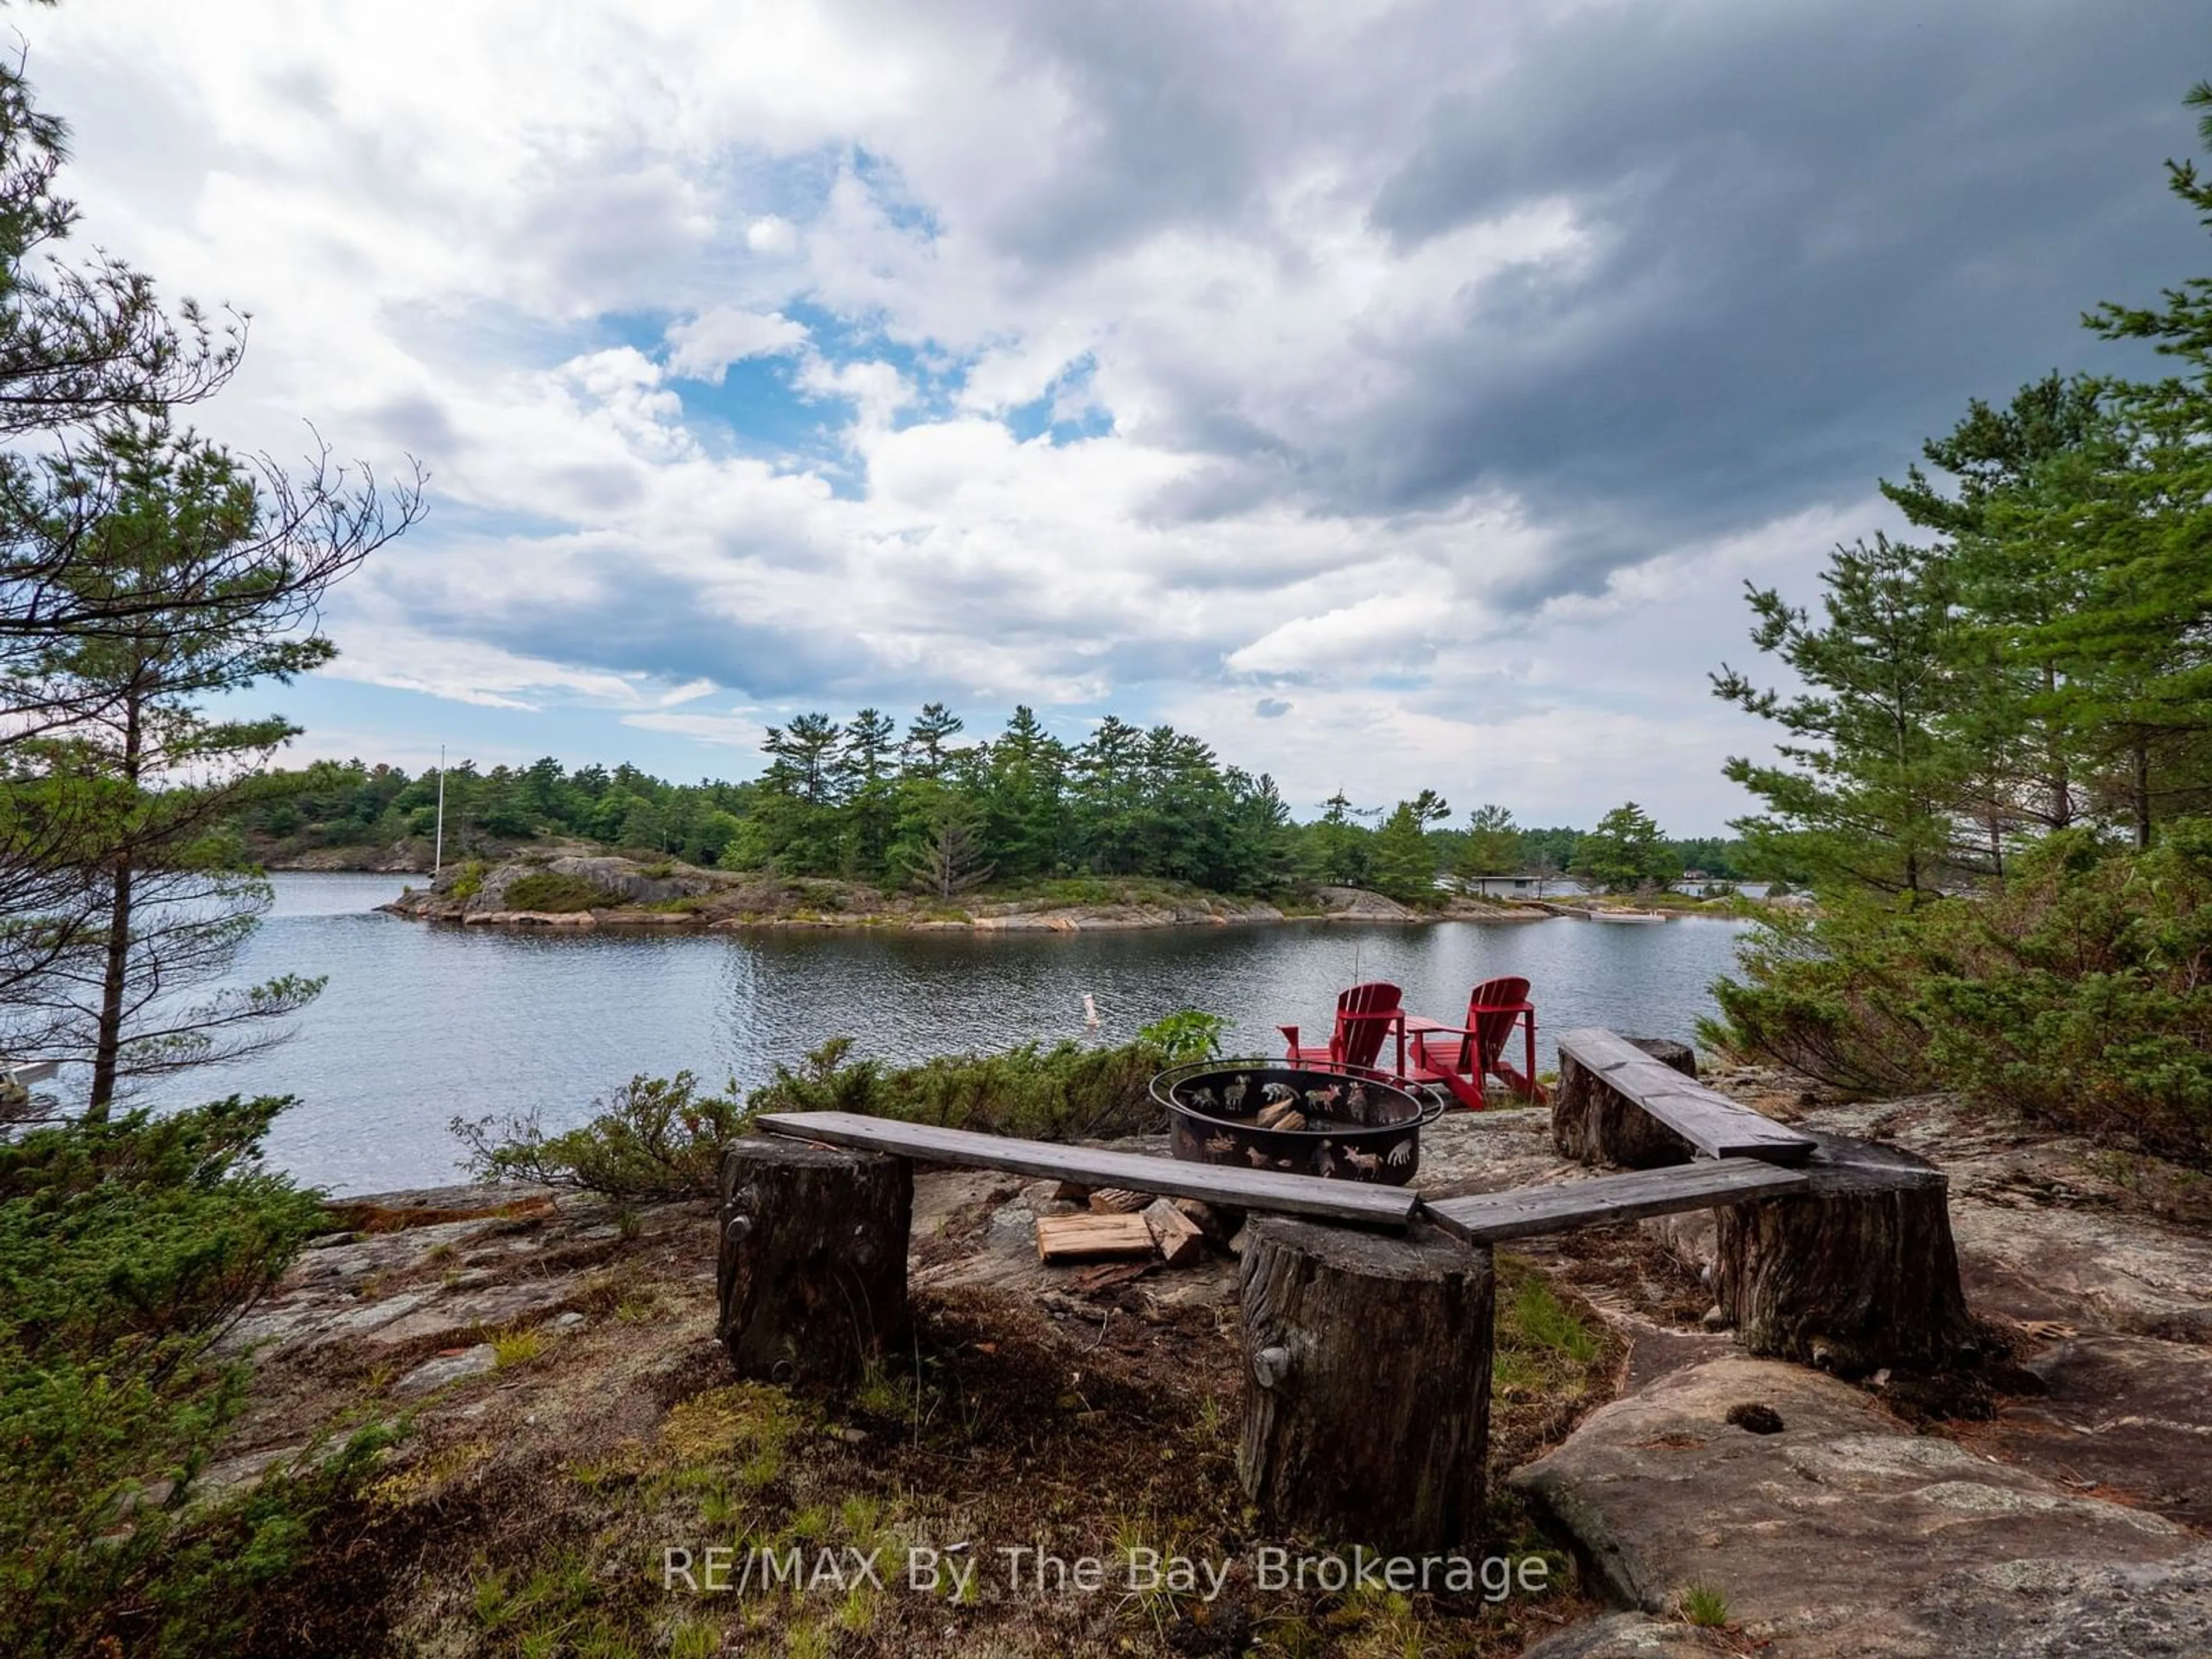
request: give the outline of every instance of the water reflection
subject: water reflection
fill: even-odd
[[[1532,981],[1541,1036],[1582,1024],[1683,1037],[1711,1003],[1705,987],[1730,963],[1738,923],[1705,918],[1634,928],[1571,921],[1365,928],[1323,924],[1078,934],[853,933],[580,934],[432,928],[373,912],[401,887],[399,879],[346,875],[281,876],[276,904],[242,964],[255,980],[288,972],[327,975],[330,985],[288,1046],[222,1073],[165,1085],[153,1098],[178,1102],[232,1091],[293,1093],[302,1100],[272,1137],[271,1158],[309,1181],[353,1193],[451,1179],[455,1153],[447,1119],[538,1108],[550,1125],[578,1121],[592,1098],[634,1073],[690,1069],[750,1085],[834,1035],[852,1036],[860,1051],[895,1060],[1033,1039],[1115,1042],[1173,1008],[1194,1005],[1228,1017],[1234,1048],[1274,1053],[1279,1021],[1325,1030],[1336,990],[1358,977],[1395,980],[1416,1010],[1455,1019],[1476,981],[1509,972]],[[1104,1018],[1096,1034],[1082,1024],[1086,991]]]

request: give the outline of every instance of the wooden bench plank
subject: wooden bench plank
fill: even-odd
[[[1239,1208],[1310,1216],[1326,1220],[1394,1229],[1408,1227],[1419,1204],[1416,1195],[1400,1188],[1200,1164],[1086,1146],[1039,1142],[842,1112],[807,1112],[765,1115],[756,1121],[768,1133],[938,1163],[995,1169],[1038,1178],[1074,1182],[1092,1188],[1121,1188],[1140,1193],[1196,1199]]]
[[[1611,1031],[1592,1028],[1566,1032],[1557,1039],[1563,1063],[1570,1060],[1596,1073],[1604,1085],[1616,1091],[1710,1158],[1747,1158],[1784,1164],[1800,1164],[1813,1155],[1814,1140],[1747,1108],[1651,1058]]]
[[[1439,1225],[1471,1243],[1486,1243],[1698,1209],[1807,1189],[1809,1182],[1805,1174],[1746,1158],[1723,1162],[1701,1158],[1693,1164],[1426,1203],[1426,1212]]]
[[[1652,1057],[1619,1035],[1605,1028],[1580,1028],[1559,1034],[1555,1042],[1561,1054],[1571,1053],[1587,1068],[1603,1073],[1625,1064],[1634,1064],[1651,1060]]]

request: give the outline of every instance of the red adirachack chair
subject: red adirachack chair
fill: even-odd
[[[1517,977],[1501,977],[1480,984],[1473,990],[1464,1026],[1456,1029],[1417,1019],[1411,1030],[1414,1079],[1443,1085],[1468,1109],[1481,1110],[1486,1104],[1485,1078],[1496,1075],[1522,1097],[1543,1103],[1548,1097],[1535,1078],[1535,1023],[1534,1006],[1528,1000],[1529,981]],[[1524,1030],[1526,1071],[1515,1069],[1502,1059],[1503,1052],[1516,1024]]]
[[[1392,1076],[1403,1077],[1406,1072],[1406,1019],[1400,987],[1385,982],[1369,982],[1352,987],[1339,996],[1332,1033],[1326,1047],[1300,1047],[1297,1024],[1278,1026],[1286,1040],[1286,1056],[1292,1064],[1316,1063],[1375,1069],[1386,1037],[1395,1036],[1396,1066]]]

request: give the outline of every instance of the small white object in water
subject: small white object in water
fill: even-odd
[[[1097,1030],[1100,1028],[1102,1022],[1092,994],[1085,993],[1083,996],[1085,1012],[1085,1024],[1088,1029]]]

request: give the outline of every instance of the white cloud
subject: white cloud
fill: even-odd
[[[649,713],[622,716],[621,724],[642,730],[674,734],[719,747],[757,751],[767,732],[763,722],[740,714]]]
[[[747,247],[757,254],[770,258],[787,257],[797,250],[799,240],[795,227],[787,220],[777,215],[765,215],[752,220],[745,229],[744,239]]]
[[[621,675],[590,671],[510,653],[491,646],[395,627],[356,624],[344,629],[345,648],[334,665],[325,672],[335,678],[416,692],[478,706],[520,710],[538,708],[546,696],[556,694],[619,703],[636,701],[636,685]]]
[[[1791,574],[1881,509],[1867,501],[1746,510],[1716,531],[1584,553],[1573,513],[1540,513],[1491,453],[1521,434],[1470,425],[1439,387],[1538,385],[1587,345],[1581,291],[1618,246],[1636,181],[1580,190],[1528,156],[1491,204],[1416,236],[1392,228],[1376,205],[1454,121],[1504,99],[1571,7],[1521,14],[1434,3],[1285,8],[1260,33],[1203,8],[1141,8],[1103,26],[1046,0],[979,0],[952,15],[842,0],[765,5],[577,3],[552,30],[525,0],[295,6],[272,0],[117,0],[22,16],[41,93],[71,119],[83,236],[143,263],[165,288],[257,313],[246,370],[203,417],[223,438],[293,453],[307,415],[344,454],[420,453],[435,474],[432,519],[350,581],[332,611],[343,677],[497,708],[605,706],[639,729],[742,749],[790,708],[923,700],[1118,707],[1188,720],[1232,761],[1279,770],[1310,794],[1340,770],[1378,801],[1422,782],[1527,798],[1583,817],[1625,794],[1723,815],[1719,756],[1753,739],[1705,695],[1705,670],[1742,649],[1739,580]],[[1569,440],[1650,391],[1592,374],[1563,391]],[[791,359],[790,397],[759,410],[726,369],[766,356]],[[1040,404],[1097,435],[1055,444],[1021,422]],[[1662,432],[1668,465],[1721,468],[1694,433]],[[1467,478],[1419,477],[1418,456],[1458,444]],[[724,690],[761,715],[684,708]],[[1592,517],[1620,471],[1592,465]]]
[[[760,313],[733,306],[721,306],[670,328],[667,336],[669,370],[680,376],[720,384],[729,366],[752,357],[787,355],[805,345],[809,337],[805,327],[776,312]]]
[[[810,357],[803,365],[795,382],[803,393],[815,398],[835,398],[850,399],[855,406],[858,427],[863,430],[886,428],[893,416],[913,399],[913,388],[895,365],[884,361],[866,361],[835,364],[818,357]]]

